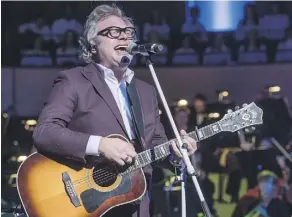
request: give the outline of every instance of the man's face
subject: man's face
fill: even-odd
[[[125,23],[125,21],[120,18],[116,16],[110,16],[105,19],[98,22],[98,28],[100,33],[97,37],[97,50],[99,58],[100,64],[104,65],[104,66],[112,69],[120,67],[128,67],[133,57],[126,51],[126,47],[135,39],[135,33],[132,25]],[[127,57],[130,61],[126,63],[121,63],[122,57]],[[125,31],[121,31],[121,29],[125,28],[128,27]]]
[[[196,112],[200,113],[205,112],[205,101],[204,101],[200,99],[196,99],[194,102],[194,107]]]

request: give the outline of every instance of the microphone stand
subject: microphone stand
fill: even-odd
[[[170,111],[163,92],[154,69],[153,64],[150,58],[150,56],[146,49],[144,51],[139,53],[142,55],[146,58],[146,64],[148,67],[150,71],[156,87],[163,104],[164,108],[166,112],[172,128],[179,145],[179,148],[182,154],[184,163],[186,167],[186,169],[188,173],[192,178],[195,187],[200,199],[201,205],[206,217],[211,217],[211,215],[210,210],[201,190],[200,186],[197,179],[198,174],[197,172],[191,163],[187,150],[187,144],[183,142]],[[184,200],[182,197],[182,217],[186,217],[186,211],[185,213],[186,208],[185,197],[184,184],[182,179],[182,196],[184,196]],[[182,172],[182,177],[183,175],[183,170]]]
[[[181,182],[181,215],[182,217],[186,217],[186,183],[187,179],[186,174],[186,167],[184,166],[180,166],[182,167],[181,170],[180,178]]]
[[[272,142],[276,147],[284,156],[288,161],[289,159],[289,161],[292,165],[292,157],[281,145],[274,137],[272,137],[270,138]]]

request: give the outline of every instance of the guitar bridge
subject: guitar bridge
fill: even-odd
[[[65,173],[62,173],[62,180],[64,183],[66,192],[74,206],[76,207],[81,206],[79,199],[74,188],[70,177],[68,173],[67,172],[63,172]]]

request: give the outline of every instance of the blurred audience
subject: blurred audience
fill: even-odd
[[[157,65],[219,65],[238,64],[282,62],[287,62],[292,61],[292,51],[288,52],[291,46],[291,22],[288,15],[283,12],[286,7],[284,3],[276,2],[266,3],[264,8],[257,2],[245,4],[244,13],[244,17],[239,23],[237,29],[232,32],[215,32],[213,33],[207,32],[203,24],[199,22],[200,14],[200,7],[192,7],[190,10],[190,18],[179,24],[168,23],[164,12],[157,9],[151,12],[149,20],[145,23],[136,22],[137,35],[139,35],[141,42],[153,42],[163,44],[165,48],[162,57],[154,57],[153,62],[157,61]],[[44,49],[49,51],[52,61],[52,65],[58,65],[57,60],[57,49],[62,46],[62,39],[65,33],[72,30],[78,37],[82,32],[83,26],[78,19],[79,15],[74,12],[78,10],[86,10],[85,5],[75,6],[66,3],[59,7],[53,6],[47,9],[52,9],[56,10],[56,14],[45,15],[47,14],[42,12],[42,16],[31,16],[30,21],[22,24],[18,27],[20,45],[21,49],[33,49],[36,38],[40,35],[43,37]],[[5,46],[6,51],[10,48],[14,47],[15,53],[18,52],[16,48],[10,44]],[[141,61],[138,60],[131,65],[134,66]],[[19,64],[16,58],[14,64]],[[269,13],[265,12],[268,7]],[[4,61],[5,64],[10,61]],[[58,10],[55,8],[63,8]],[[176,32],[176,28],[180,30]]]
[[[206,48],[204,55],[204,65],[227,65],[229,62],[230,64],[230,53],[229,48],[226,46],[223,35],[219,33],[215,35],[215,39],[211,45]]]
[[[59,43],[61,39],[66,32],[70,30],[76,32],[76,34],[81,35],[83,30],[83,27],[74,17],[72,9],[69,5],[66,5],[65,9],[65,13],[64,17],[61,18],[54,21],[52,25],[52,34],[54,35],[54,39],[56,43]]]
[[[215,37],[214,43],[212,43],[212,45],[207,47],[206,52],[206,53],[219,52],[219,53],[224,52],[228,52],[229,49],[228,48],[225,44],[224,40],[223,35],[219,33],[220,34],[216,34]]]
[[[278,2],[272,2],[271,5],[270,9],[270,13],[264,16],[260,19],[260,26],[261,36],[264,38],[267,49],[267,61],[270,62],[274,62],[278,44],[279,41],[284,39],[285,30],[289,27],[289,18],[287,14],[283,14],[280,10],[280,6]]]
[[[42,36],[38,36],[35,41],[34,44],[33,49],[24,49],[22,53],[21,66],[51,66],[52,64],[52,60],[50,56],[48,51],[44,49],[44,40]]]
[[[76,65],[78,60],[77,57],[78,57],[78,53],[77,34],[73,31],[67,31],[64,35],[60,44],[61,45],[57,50],[57,64],[61,66],[68,65]]]
[[[247,37],[248,36],[250,31],[258,31],[259,23],[259,19],[256,10],[255,5],[251,4],[247,4],[245,7],[244,12],[244,18],[241,20],[235,33],[236,38],[239,42],[243,43],[243,42]]]
[[[199,63],[202,64],[203,62],[203,53],[207,45],[208,40],[208,36],[204,26],[199,22],[200,10],[198,7],[194,7],[190,9],[190,12],[191,18],[185,22],[182,26],[181,31],[181,33],[185,34],[189,34],[191,37],[192,47],[195,49],[199,56]]]
[[[149,41],[150,39],[150,34],[155,33],[157,33],[159,36],[161,42],[166,43],[169,37],[169,32],[170,30],[165,18],[157,11],[152,11],[151,13],[151,17],[149,21],[150,22],[145,23],[143,27],[143,38],[145,41]]]
[[[47,24],[46,26],[45,20],[41,17],[39,17],[35,22],[27,23],[25,23],[19,26],[19,32],[20,34],[24,34],[28,32],[31,32],[42,36],[44,40],[50,40],[52,36],[51,33],[50,27]]]
[[[255,188],[251,189],[241,198],[234,211],[231,217],[251,217],[255,216],[262,217],[291,217],[291,204],[286,200],[288,191],[285,186],[285,180],[279,179],[275,173],[265,170],[260,172],[258,176],[258,184]]]
[[[176,65],[183,64],[195,64],[195,66],[198,62],[197,57],[197,55],[195,51],[191,45],[191,36],[186,34],[186,35],[183,36],[183,39],[180,47],[174,51],[174,55],[173,58],[172,63]]]
[[[287,28],[287,29],[285,33],[285,37],[279,44],[278,49],[281,50],[292,50],[292,27],[291,27]]]

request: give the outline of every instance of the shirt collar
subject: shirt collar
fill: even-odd
[[[119,83],[112,70],[100,64],[97,64],[98,69],[102,72],[105,78],[106,79],[114,82],[118,84]],[[120,83],[122,83],[124,81],[128,82],[126,83],[131,83],[132,80],[134,76],[134,71],[130,70],[132,69],[127,68]]]

